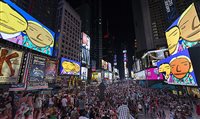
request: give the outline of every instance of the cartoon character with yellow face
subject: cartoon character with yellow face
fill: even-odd
[[[79,73],[80,71],[80,66],[78,64],[66,61],[63,61],[62,65],[63,69],[64,70],[60,73],[62,74],[71,73],[69,74]]]
[[[171,28],[165,33],[167,41],[170,54],[174,54],[185,49],[193,46],[197,44],[200,40],[200,21],[198,17],[198,15],[195,8],[194,4],[191,4],[184,12],[180,17],[177,22],[177,25],[176,25]]]
[[[170,76],[171,71],[170,66],[169,64],[163,64],[161,65],[160,65],[159,69],[159,73],[164,73],[165,80],[166,79],[167,79],[168,83],[171,77]]]
[[[181,56],[173,58],[170,62],[171,71],[173,80],[174,80],[174,83],[181,84],[195,84],[194,79],[190,73],[194,70],[193,69],[191,62],[189,58],[185,56]]]
[[[27,22],[25,18],[18,13],[7,4],[1,1],[0,2],[0,7],[1,5],[0,10],[0,37],[14,43],[22,45],[23,40],[23,36],[21,34],[22,31],[26,30],[28,25],[27,26]]]
[[[26,32],[28,36],[27,40],[26,38],[25,40],[24,38],[23,45],[27,47],[35,50],[38,51],[48,54],[50,54],[50,48],[53,47],[54,42],[53,37],[49,31],[45,28],[36,22],[32,21],[28,21],[28,29],[27,27]]]
[[[2,32],[8,34],[13,34],[23,31],[27,28],[27,23],[25,19],[18,13],[14,10],[7,4],[1,1],[0,2],[0,7],[1,5],[0,10],[0,32]]]

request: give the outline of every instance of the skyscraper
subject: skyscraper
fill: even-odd
[[[56,26],[60,34],[58,41],[58,45],[59,49],[58,53],[58,57],[64,57],[75,61],[80,62],[81,52],[81,21],[80,17],[77,13],[65,0],[61,0],[60,2],[59,0],[58,6],[56,18]]]

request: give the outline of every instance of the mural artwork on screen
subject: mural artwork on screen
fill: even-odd
[[[2,0],[4,1],[0,1],[0,27],[0,38],[11,42],[34,50],[51,56],[53,52],[54,41],[54,37],[55,33],[43,25],[31,16],[25,12],[16,5],[9,0]]]
[[[195,6],[194,4],[191,4],[183,13],[167,30],[165,34],[166,36],[168,46],[170,54],[174,54],[185,49],[193,46],[199,43],[200,39],[200,21],[198,17],[198,15],[196,11]]]
[[[159,72],[163,74],[167,82],[167,83],[171,84],[180,85],[186,85],[197,86],[197,83],[195,75],[193,69],[192,62],[191,62],[188,50],[187,49],[185,50],[180,52],[165,59],[158,62]]]
[[[80,63],[78,62],[73,61],[66,58],[61,58],[60,73],[62,75],[80,75]]]
[[[21,62],[23,55],[23,53],[21,52],[10,49],[5,48],[1,47],[0,48],[0,83],[17,83],[19,76],[20,67],[22,62]]]
[[[163,76],[160,72],[159,74],[158,68],[150,68],[145,70],[146,75],[146,79],[149,80],[163,80]]]

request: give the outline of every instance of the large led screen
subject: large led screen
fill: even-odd
[[[108,63],[106,61],[102,60],[102,68],[106,70],[108,69]]]
[[[0,38],[11,42],[34,50],[51,56],[53,52],[54,41],[54,37],[55,33],[39,22],[34,18],[20,8],[9,0],[2,0],[4,1],[0,1],[0,27]]]
[[[18,51],[6,48],[0,47],[0,83],[17,83],[19,78],[20,68],[22,63],[23,53]]]
[[[112,71],[112,67],[111,63],[108,62],[108,69],[111,73]]]
[[[146,79],[149,80],[163,80],[164,79],[162,74],[160,72],[159,74],[158,68],[150,68],[145,70],[146,75]]]
[[[81,67],[81,79],[83,80],[87,80],[88,76],[88,68],[84,67]]]
[[[89,50],[88,50],[84,48],[82,48],[82,62],[83,64],[87,64],[89,67],[90,63],[90,54]]]
[[[82,35],[83,39],[82,40],[82,45],[85,49],[90,50],[90,37],[86,34],[83,32]]]
[[[56,78],[56,77],[57,71],[56,73],[57,69],[57,63],[59,62],[51,60],[47,60],[46,62],[45,75],[45,80],[48,82],[53,82]]]
[[[180,52],[165,59],[158,62],[159,72],[163,74],[164,77],[168,84],[183,85],[197,86],[197,83],[195,75],[189,53],[187,49],[185,50]]]
[[[196,11],[195,6],[194,4],[191,4],[182,14],[166,31],[165,35],[166,35],[167,42],[170,54],[176,54],[176,53],[185,49],[193,46],[197,44],[200,40],[200,21],[198,15]]]
[[[72,60],[70,60],[66,58],[61,58],[60,67],[60,74],[63,75],[80,75],[80,63]]]
[[[141,71],[136,73],[135,74],[134,79],[137,80],[146,80],[146,78],[145,71]]]

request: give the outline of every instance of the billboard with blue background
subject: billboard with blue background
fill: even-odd
[[[179,51],[183,51],[183,50],[191,47],[194,46],[199,43],[200,39],[200,22],[196,9],[195,5],[193,2],[181,15],[181,16],[176,19],[171,26],[167,29],[165,33],[167,41],[169,51],[171,55],[178,53]]]
[[[80,63],[72,60],[70,60],[66,58],[63,58],[62,56],[60,63],[60,75],[80,75]]]
[[[162,73],[165,78],[166,82],[169,84],[180,85],[197,86],[197,82],[193,68],[192,62],[190,57],[188,49],[187,49],[178,53],[160,61],[158,63],[159,72]]]
[[[55,33],[45,26],[38,21],[20,8],[15,4],[9,0],[2,0],[4,1],[0,1],[0,27],[0,38],[11,42],[34,50],[48,55],[52,56],[54,43],[54,37]]]

